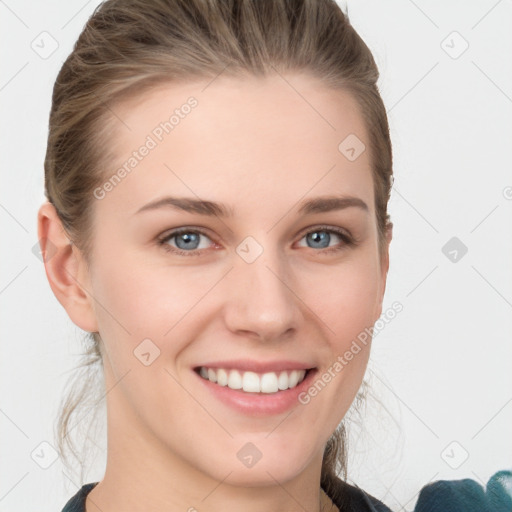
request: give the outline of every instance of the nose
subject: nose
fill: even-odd
[[[294,292],[292,279],[290,270],[286,262],[281,259],[275,254],[271,255],[270,250],[266,250],[256,261],[249,263],[235,255],[235,263],[225,282],[227,300],[225,314],[226,327],[234,333],[262,341],[277,341],[285,339],[297,331],[301,317],[300,300]]]

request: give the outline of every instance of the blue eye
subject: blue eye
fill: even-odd
[[[188,229],[180,229],[182,230],[177,230],[171,233],[159,240],[159,244],[163,246],[166,251],[173,252],[182,255],[188,256],[199,255],[198,250],[204,249],[208,247],[199,247],[200,243],[200,237],[210,238],[200,231]],[[169,243],[171,240],[175,240],[176,247],[171,246]]]
[[[164,248],[164,250],[183,256],[200,256],[203,250],[208,248],[208,243],[201,248],[201,237],[211,240],[203,231],[186,228],[173,231],[162,238],[158,240],[158,244]],[[300,240],[306,239],[307,247],[313,249],[319,249],[318,253],[328,253],[342,250],[348,247],[356,245],[355,241],[349,234],[342,230],[324,226],[320,226],[305,233]],[[332,241],[333,235],[342,241],[341,245],[329,246]],[[169,243],[174,240],[173,246]]]
[[[329,246],[334,234],[334,237],[337,237],[343,241],[345,245],[350,245],[351,241],[348,235],[340,231],[326,228],[324,229],[317,229],[313,231],[308,232],[303,238],[305,238],[307,242],[313,244],[307,246],[311,248],[324,249],[336,250],[340,247],[334,247],[330,248]]]

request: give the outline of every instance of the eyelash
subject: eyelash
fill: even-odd
[[[210,239],[208,235],[200,229],[180,228],[162,237],[158,238],[158,245],[160,246],[167,252],[187,257],[192,256],[200,256],[206,249],[197,249],[186,251],[172,247],[167,242],[180,234],[189,233],[202,235]],[[324,254],[337,252],[350,247],[356,246],[357,244],[356,239],[340,229],[327,226],[318,226],[302,233],[300,240],[309,234],[317,232],[322,232],[333,233],[337,235],[343,240],[343,244],[340,246],[322,249],[315,251]]]

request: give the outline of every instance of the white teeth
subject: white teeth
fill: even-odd
[[[289,380],[289,387],[293,388],[294,387],[297,385],[299,378],[299,376],[298,371],[294,370],[293,370],[290,375]]]
[[[243,375],[243,390],[247,392],[251,392],[256,393],[260,392],[260,379],[258,375],[254,372],[246,371]]]
[[[221,386],[226,386],[235,390],[242,390],[249,393],[274,393],[295,387],[305,378],[306,370],[298,370],[275,372],[268,372],[263,374],[259,374],[250,371],[242,372],[236,370],[214,369],[201,367],[199,372],[202,377]]]
[[[227,386],[230,388],[235,390],[242,389],[243,386],[242,381],[242,377],[238,371],[234,370],[233,370],[229,372],[229,374]]]
[[[219,369],[217,372],[217,383],[222,386],[227,386],[228,382],[228,373],[223,369]]]
[[[276,373],[265,373],[261,378],[261,392],[268,393],[274,393],[278,391],[278,378]],[[282,372],[285,373],[287,372]]]
[[[288,381],[289,381],[287,373],[283,371],[283,372],[280,373],[278,380],[278,389],[280,390],[284,390],[288,389]]]

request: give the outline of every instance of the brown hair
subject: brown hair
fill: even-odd
[[[356,99],[368,130],[380,251],[386,248],[386,234],[391,224],[387,210],[392,182],[392,152],[386,111],[377,86],[379,73],[371,52],[334,0],[106,0],[95,9],[62,67],[54,84],[45,167],[45,191],[47,199],[53,204],[70,238],[83,252],[88,262],[92,237],[93,190],[102,184],[111,156],[108,143],[111,129],[117,121],[111,112],[114,104],[139,94],[160,83],[214,77],[220,74],[235,76],[241,73],[258,76],[286,71],[307,72],[318,78],[329,88],[346,90]],[[346,434],[343,421],[326,444],[320,482],[327,493],[332,492],[332,481],[340,471],[346,479]],[[65,463],[64,447],[66,443],[76,455],[68,435],[71,418],[91,385],[91,375],[88,369],[80,391],[72,389],[62,407],[58,422],[58,446]],[[101,340],[98,333],[92,333],[83,368],[89,369],[101,362]]]

